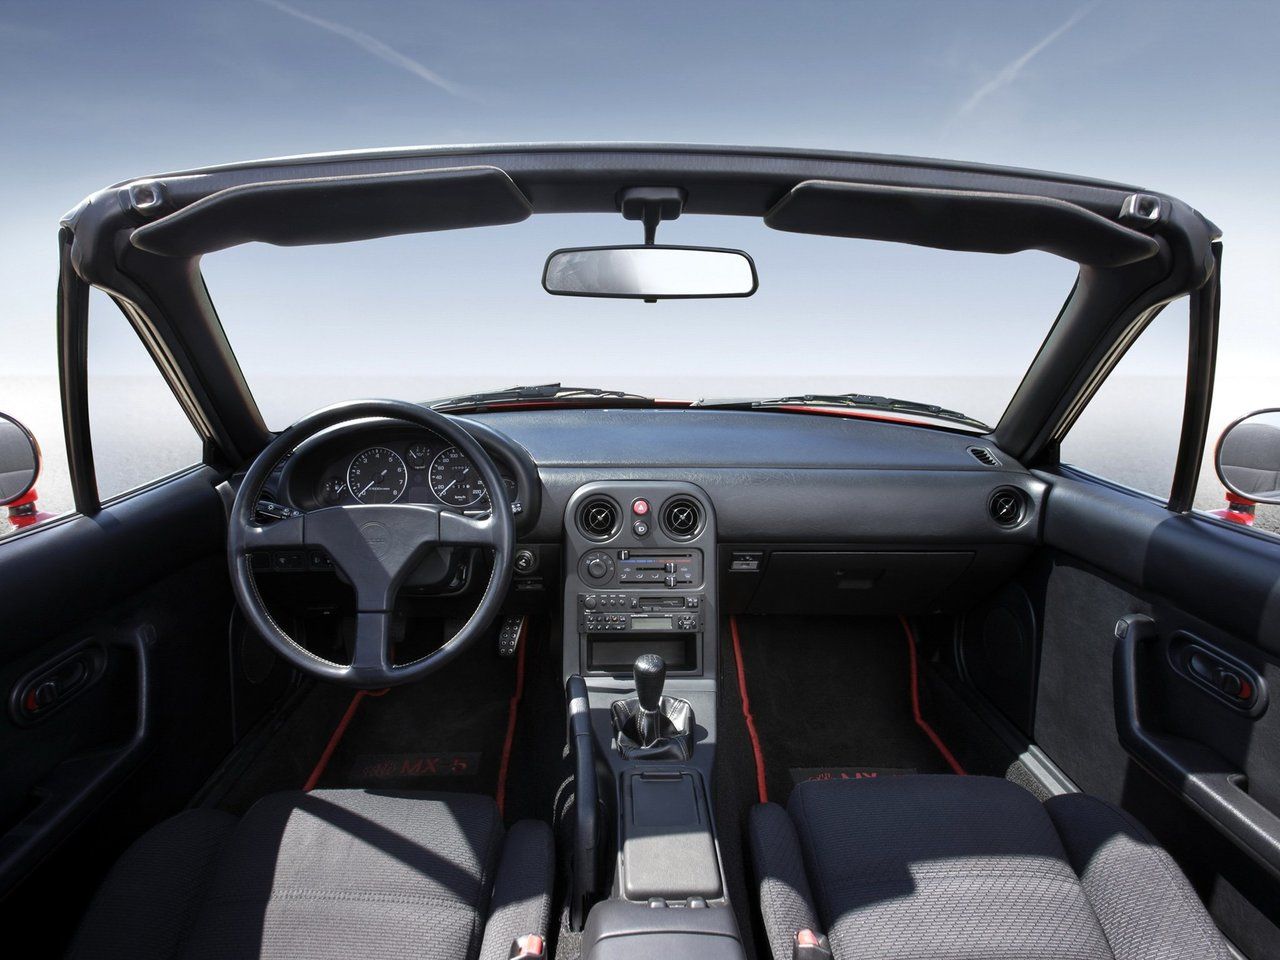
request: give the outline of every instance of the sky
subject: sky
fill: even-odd
[[[1271,378],[1280,359],[1276,170],[1280,168],[1280,5],[1273,2],[1083,2],[682,3],[362,2],[279,0],[35,2],[0,0],[0,288],[7,294],[0,315],[0,376],[52,375],[57,220],[83,196],[114,181],[192,166],[318,151],[417,144],[579,140],[669,141],[813,147],[949,158],[1060,171],[1138,184],[1181,196],[1221,226],[1226,240],[1221,378]],[[628,386],[671,369],[650,356],[628,354],[625,331],[639,327],[692,331],[700,362],[679,373],[737,388],[781,371],[797,385],[864,390],[880,373],[915,374],[939,393],[917,398],[958,405],[969,395],[941,380],[984,358],[1001,385],[994,395],[972,396],[976,414],[993,420],[1071,286],[1072,268],[1044,254],[982,257],[782,235],[738,220],[665,224],[660,240],[741,246],[757,257],[762,291],[749,301],[651,306],[548,298],[536,284],[543,256],[555,246],[636,241],[637,226],[611,217],[587,217],[329,249],[243,248],[208,257],[204,268],[229,335],[273,420],[330,390],[447,392],[450,386],[582,378],[605,356],[605,386]],[[290,371],[275,347],[305,341],[300,369],[329,378],[312,393],[266,382]],[[349,332],[386,332],[388,348],[352,367]],[[615,330],[591,350],[566,348],[578,330]],[[975,347],[974,323],[1008,333]],[[730,330],[752,349],[715,351]],[[413,379],[434,364],[436,390]],[[482,338],[521,350],[477,350]],[[533,325],[553,335],[514,340]]]

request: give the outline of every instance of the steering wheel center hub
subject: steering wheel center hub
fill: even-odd
[[[392,533],[383,523],[376,521],[371,521],[364,524],[361,528],[361,534],[369,546],[371,551],[376,558],[381,559],[387,554],[392,542]]]

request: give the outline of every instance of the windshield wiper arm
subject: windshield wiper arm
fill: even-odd
[[[542,385],[520,386],[447,398],[431,402],[431,408],[441,410],[482,409],[491,405],[498,406],[509,403],[516,404],[533,401],[558,402],[589,401],[602,401],[617,402],[621,405],[647,406],[655,403],[654,398],[622,391],[591,387],[564,387],[557,383]]]
[[[989,432],[991,428],[986,424],[958,411],[950,410],[936,405],[882,396],[856,393],[839,394],[806,394],[767,399],[719,402],[712,400],[701,400],[695,405],[712,407],[719,406],[736,406],[751,409],[763,409],[796,406],[858,408],[885,411],[951,421]]]

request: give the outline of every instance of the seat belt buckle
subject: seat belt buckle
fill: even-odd
[[[509,954],[510,960],[543,960],[545,945],[542,936],[535,934],[529,934],[516,938],[513,942],[511,950]]]
[[[793,960],[832,960],[832,951],[827,937],[819,934],[808,928],[804,928],[796,932],[793,943]]]

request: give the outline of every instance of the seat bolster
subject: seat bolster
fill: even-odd
[[[1095,912],[1117,960],[1230,960],[1233,954],[1175,862],[1141,825],[1112,804],[1086,794],[1071,794],[1049,798],[1044,804],[1058,831],[1072,865]]]
[[[758,804],[750,810],[748,825],[750,847],[766,934],[775,960],[791,960],[796,931],[806,928],[822,932],[805,870],[802,848],[792,819],[782,807],[773,803]]]
[[[495,873],[488,918],[484,931],[480,960],[508,960],[514,939],[529,934],[546,936],[550,917],[554,866],[554,844],[550,827],[542,821],[525,820],[513,824],[507,832]]]
[[[92,901],[67,956],[69,960],[137,960],[141,958],[170,958],[175,957],[209,886],[220,850],[236,824],[236,817],[218,810],[192,809],[166,820],[140,837],[115,864]]]

